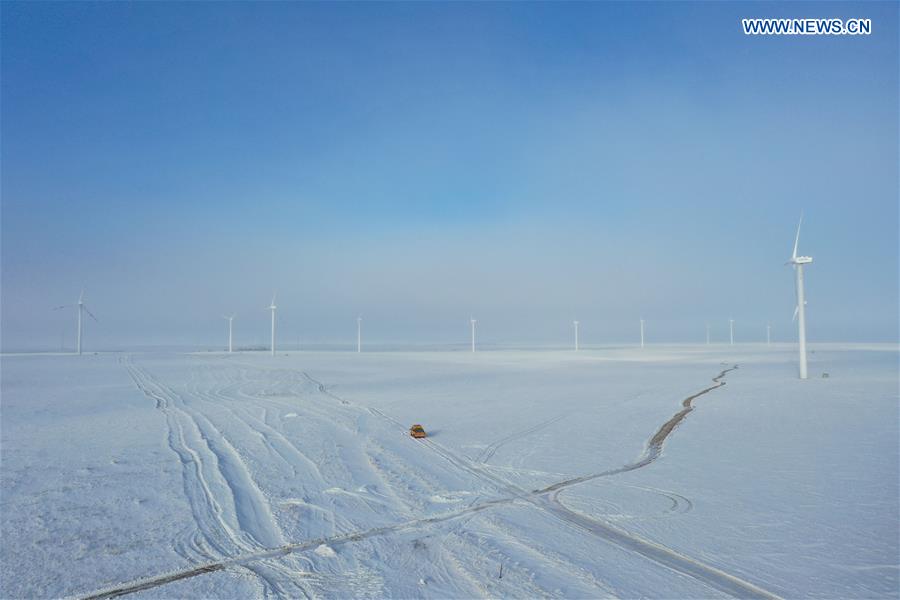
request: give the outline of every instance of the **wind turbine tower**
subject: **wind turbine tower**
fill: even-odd
[[[77,354],[82,355],[82,341],[83,319],[83,312],[84,308],[83,297],[83,290],[77,304],[77,340],[76,344],[77,350]]]
[[[579,321],[575,320],[576,321],[573,321],[574,326],[575,342],[575,352],[579,351]]]
[[[792,265],[795,271],[796,283],[796,292],[797,302],[794,313],[794,317],[798,322],[799,370],[799,379],[807,379],[806,331],[805,314],[805,307],[806,303],[804,289],[803,269],[804,265],[813,263],[812,257],[806,256],[798,256],[798,248],[800,231],[802,223],[802,214],[801,214],[791,258],[786,264]]]
[[[476,322],[477,322],[474,318],[470,318],[471,328],[471,352],[475,353],[476,349],[475,341],[476,339]]]
[[[645,322],[643,318],[641,318],[640,321],[640,345],[643,349],[645,344],[644,339],[644,328]]]
[[[275,356],[276,349],[275,344],[276,337],[275,336],[276,310],[277,308],[275,304],[276,293],[273,293],[272,301],[268,308],[271,312],[271,355]]]
[[[231,353],[233,352],[233,321],[236,315],[232,314],[231,316],[223,316],[223,320],[224,319],[228,321],[228,352]]]
[[[730,345],[734,345],[734,319],[729,319],[730,337]]]
[[[54,310],[75,307],[77,308],[77,323],[76,346],[76,353],[81,356],[82,352],[83,316],[84,311],[96,322],[98,321],[86,306],[83,300],[84,291],[82,290],[76,305],[66,305],[55,307]]]
[[[361,324],[362,320],[361,316],[357,316],[357,352],[360,353],[361,351]]]

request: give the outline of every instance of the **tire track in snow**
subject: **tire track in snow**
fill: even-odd
[[[301,483],[291,489],[293,494],[323,500],[338,490],[343,500],[349,499],[358,504],[361,509],[376,514],[385,509],[400,512],[394,515],[394,520],[405,520],[412,517],[406,507],[396,496],[375,495],[382,498],[369,497],[375,489],[392,489],[369,461],[351,462],[361,468],[341,472],[340,476],[353,481],[362,480],[367,493],[356,493],[337,487],[322,491],[337,482],[327,471],[326,466],[314,461],[297,447],[283,432],[280,421],[268,422],[269,407],[276,407],[273,413],[301,410],[306,419],[325,420],[343,434],[353,435],[352,431],[337,424],[332,398],[327,398],[326,410],[312,406],[309,402],[298,403],[298,396],[314,392],[314,385],[295,370],[266,369],[262,378],[258,379],[261,370],[242,370],[241,384],[197,387],[195,395],[217,409],[226,411],[233,417],[229,421],[230,426],[241,428],[256,438],[273,458],[287,465],[293,472],[293,478]],[[355,530],[364,525],[345,520],[326,502],[308,505],[327,517],[316,530],[307,530],[312,523],[305,519],[293,527],[302,529],[304,538],[317,537]],[[279,393],[272,396],[260,396],[242,391],[243,383],[268,381],[270,387],[273,377],[269,374],[277,374]],[[215,383],[229,378],[229,372],[224,374],[207,367],[208,374]],[[321,531],[325,524],[331,527],[330,531]],[[367,459],[371,458],[364,452],[360,452]],[[261,410],[264,416],[256,416]]]
[[[243,545],[223,543],[221,538],[208,536],[208,532],[219,530],[225,533],[224,538],[230,542],[234,536],[233,530],[223,517],[224,510],[212,491],[203,470],[204,461],[197,450],[188,441],[187,424],[180,419],[172,406],[171,398],[154,387],[143,371],[132,364],[129,356],[125,365],[137,388],[156,401],[156,406],[163,412],[167,422],[169,447],[178,455],[182,466],[183,485],[195,522],[210,547],[222,556],[239,549],[243,549]]]
[[[317,464],[287,439],[282,432],[266,422],[265,417],[256,417],[249,406],[241,406],[229,392],[239,393],[241,382],[234,382],[220,389],[213,388],[205,389],[198,388],[194,393],[197,397],[210,403],[232,415],[235,422],[257,437],[267,449],[271,456],[276,457],[287,465],[292,470],[295,477],[302,476],[306,479],[323,484],[324,480]],[[226,404],[235,403],[238,408],[232,408]]]
[[[188,403],[184,398],[180,398],[179,409],[190,417],[215,459],[217,467],[232,497],[238,528],[241,534],[249,538],[248,547],[271,547],[285,543],[275,524],[267,500],[251,477],[249,470],[241,458],[237,450],[220,429],[215,426],[210,419]],[[199,398],[203,395],[195,377],[192,395]],[[171,389],[167,392],[177,395]]]
[[[528,492],[517,486],[482,469],[427,438],[418,441],[427,445],[451,463],[482,479],[488,479],[501,490],[515,495],[508,501],[523,500],[550,513],[568,523],[667,567],[699,580],[714,588],[737,597],[768,598],[778,598],[774,594],[714,567],[615,527],[571,510],[559,502],[557,495],[564,489],[593,480],[635,470],[649,465],[661,455],[667,439],[694,408],[693,403],[696,399],[725,385],[724,379],[728,372],[738,369],[737,365],[721,371],[713,380],[714,384],[682,400],[682,408],[659,428],[649,440],[642,455],[633,462],[615,469],[564,480],[544,488]],[[368,409],[402,427],[400,423],[378,410]]]
[[[624,489],[635,489],[655,495],[667,500],[669,505],[655,513],[649,514],[638,514],[634,515],[628,514],[625,506],[608,501],[601,498],[580,498],[578,502],[583,508],[574,508],[567,503],[560,500],[568,509],[579,512],[599,513],[599,517],[614,522],[638,520],[652,520],[670,517],[687,513],[693,510],[693,503],[688,498],[673,491],[647,486],[627,484],[617,484]]]
[[[199,535],[181,536],[189,541],[179,550],[187,560],[208,560],[213,557],[202,545],[207,546],[220,556],[233,556],[284,542],[274,522],[266,523],[264,519],[271,514],[264,498],[249,478],[248,472],[236,452],[212,426],[198,421],[179,394],[168,388],[146,370],[134,364],[130,355],[124,364],[136,387],[156,402],[156,406],[164,413],[167,425],[169,446],[178,455],[182,465],[183,485]],[[308,593],[282,566],[259,562],[246,567],[260,579],[266,593],[270,590],[280,596],[304,595],[308,597]]]
[[[634,470],[650,464],[660,456],[666,439],[693,409],[693,400],[724,385],[724,376],[738,366],[721,371],[713,380],[716,384],[686,398],[682,403],[683,408],[664,424],[650,439],[642,455],[635,461],[619,468],[562,481],[542,489],[526,491],[481,469],[430,440],[429,446],[455,465],[483,479],[487,478],[502,490],[517,492],[510,497],[495,499],[445,514],[357,532],[285,545],[276,548],[247,553],[223,560],[210,562],[187,570],[177,571],[100,590],[83,597],[87,600],[115,597],[148,589],[233,566],[246,566],[255,562],[315,548],[322,544],[335,547],[354,542],[445,522],[503,505],[523,500],[557,517],[561,520],[621,547],[632,551],[673,570],[703,582],[714,588],[737,597],[776,599],[777,596],[751,583],[663,546],[571,510],[559,503],[557,496],[561,490],[595,479]],[[304,373],[309,380],[318,385],[319,391],[347,405],[351,404],[328,391],[324,385]],[[370,412],[383,417],[405,429],[403,425],[380,411],[369,408]]]
[[[341,446],[351,446],[345,442],[350,438],[357,443],[360,438],[360,408],[330,393],[325,385],[312,379],[305,373],[289,369],[265,369],[265,373],[276,373],[284,377],[283,381],[289,380],[294,384],[302,384],[303,392],[315,390],[327,400],[325,404],[307,402],[301,403],[304,417],[327,422],[327,425],[334,428],[330,435]],[[364,481],[364,488],[385,490],[388,494],[378,494],[382,499],[373,506],[372,500],[364,495],[341,490],[341,494],[347,497],[352,497],[373,512],[386,507],[396,510],[395,519],[404,520],[412,517],[410,504],[398,494],[389,478],[389,474],[367,451],[372,440],[368,440],[359,447],[358,461],[351,461],[344,464],[345,469],[339,474],[351,481]],[[253,394],[243,394],[245,398],[290,410],[298,410],[297,399],[277,396],[263,398]],[[333,402],[339,402],[350,409],[337,412]],[[350,523],[346,523],[344,531],[360,526]],[[292,390],[284,396],[297,396],[296,390]],[[363,434],[362,439],[369,437]]]
[[[300,410],[304,416],[336,428],[333,433],[342,432],[335,440],[339,448],[352,446],[345,437],[356,433],[340,425],[333,398],[318,394],[318,388],[296,370],[280,369],[239,369],[240,384],[228,384],[236,379],[232,370],[223,371],[207,365],[198,384],[192,390],[192,396],[204,401],[216,413],[204,410],[211,417],[217,413],[227,420],[228,432],[242,430],[266,447],[251,445],[246,447],[254,457],[259,449],[272,453],[277,438],[282,449],[273,453],[273,458],[282,461],[295,455],[301,457],[315,472],[310,478],[305,470],[297,473],[298,465],[290,459],[298,485],[291,489],[292,495],[299,495],[312,504],[304,504],[317,510],[317,524],[308,519],[287,522],[293,537],[303,539],[333,536],[339,533],[351,532],[372,526],[370,519],[345,519],[333,504],[334,494],[339,494],[338,506],[347,506],[348,501],[378,518],[380,523],[405,521],[418,515],[395,495],[370,497],[375,489],[393,490],[370,461],[343,461],[344,466],[354,465],[358,468],[332,473],[319,470],[319,465],[308,458],[283,433],[281,420],[268,421],[269,407],[277,407],[272,413]],[[338,487],[325,488],[345,480],[365,483],[366,493],[357,493]],[[265,396],[245,392],[243,388],[259,388],[259,383],[266,383],[271,395]],[[359,412],[356,407],[342,415],[355,423]],[[327,585],[327,575],[323,574],[317,583]],[[243,432],[237,439],[249,441]],[[364,458],[371,459],[366,452],[359,452]],[[311,398],[302,399],[308,394],[314,394]]]
[[[272,453],[273,448],[264,434],[254,429],[246,419],[240,417],[228,404],[230,399],[224,393],[237,389],[246,378],[241,370],[237,377],[230,378],[231,382],[221,387],[220,373],[205,363],[192,370],[190,383],[186,390],[187,394],[183,397],[170,390],[172,394],[180,397],[183,410],[189,411],[197,422],[208,427],[210,435],[209,440],[223,445],[225,463],[220,461],[220,471],[226,475],[230,473],[234,477],[225,477],[229,484],[237,487],[234,491],[236,512],[241,526],[241,533],[251,537],[251,549],[270,548],[285,544],[285,540],[273,514],[268,499],[253,479],[236,446],[228,439],[235,433],[218,427],[212,421],[212,413],[199,410],[187,402],[187,398],[201,401],[209,407],[227,412],[225,422],[256,435]],[[246,567],[263,580],[265,596],[271,590],[279,597],[302,595],[310,598],[310,593],[297,580],[298,576],[304,579],[313,575],[305,572],[290,560],[287,565],[282,561],[264,561]],[[248,409],[249,418],[257,420]],[[297,590],[292,593],[286,586]],[[290,465],[296,474],[296,466]]]
[[[475,462],[486,464],[502,446],[510,442],[537,432],[563,419],[565,415],[561,415],[549,419],[531,427],[514,433],[490,444],[481,452],[475,460]]]
[[[712,566],[689,557],[672,549],[650,541],[607,523],[569,509],[559,501],[558,495],[564,489],[599,478],[635,470],[649,465],[661,455],[666,440],[694,408],[693,401],[702,396],[725,385],[724,379],[728,372],[738,369],[737,365],[722,371],[712,380],[715,384],[684,399],[682,403],[683,408],[661,426],[650,439],[641,456],[635,461],[617,469],[580,477],[568,479],[535,491],[529,500],[562,520],[594,534],[623,548],[630,550],[671,569],[694,578],[718,590],[736,597],[743,597],[773,599],[777,596],[751,583]]]
[[[446,522],[491,508],[496,505],[509,503],[510,499],[499,499],[462,510],[431,517],[419,519],[371,529],[328,537],[323,537],[296,543],[286,544],[279,547],[260,550],[198,565],[189,569],[177,570],[156,576],[144,578],[98,590],[80,597],[84,600],[98,600],[117,597],[149,589],[188,578],[237,566],[250,566],[259,561],[283,557],[292,553],[315,549],[323,544],[335,548],[351,543],[404,531],[418,529],[424,526]]]
[[[556,490],[549,496],[537,496],[538,502],[544,505],[545,510],[565,521],[615,544],[620,547],[632,551],[673,570],[698,580],[713,588],[737,598],[753,598],[776,599],[777,596],[745,580],[741,579],[711,565],[701,562],[662,545],[655,543],[606,523],[573,511],[560,504],[556,497],[560,491]]]
[[[738,369],[737,365],[720,372],[713,380],[714,384],[682,400],[682,408],[659,428],[649,440],[643,453],[633,462],[618,468],[561,481],[549,486],[529,492],[472,464],[431,440],[423,440],[437,452],[452,463],[478,477],[491,480],[500,490],[517,494],[512,500],[523,500],[543,510],[572,525],[669,568],[699,580],[714,588],[736,597],[765,598],[771,599],[778,597],[753,584],[666,547],[655,543],[583,514],[573,511],[559,502],[557,496],[564,489],[597,479],[635,470],[649,465],[661,455],[667,439],[693,409],[694,400],[726,384],[724,379],[728,372]]]

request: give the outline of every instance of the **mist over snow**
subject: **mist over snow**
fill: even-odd
[[[85,325],[85,346],[92,349],[166,345],[221,348],[227,337],[223,314],[237,313],[234,341],[241,346],[268,342],[268,301],[277,289],[280,340],[354,344],[356,315],[362,313],[368,342],[465,344],[469,315],[477,317],[484,343],[569,344],[572,319],[581,320],[583,344],[637,342],[639,317],[646,318],[648,342],[701,342],[709,320],[715,341],[727,339],[727,319],[734,317],[737,341],[762,342],[769,321],[776,341],[793,340],[794,281],[787,261],[801,208],[806,213],[800,251],[815,258],[806,272],[809,341],[898,341],[898,122],[897,5],[864,5],[876,26],[866,38],[756,38],[738,33],[744,5],[575,5],[317,5],[33,5],[6,3],[2,23],[2,346],[3,350],[72,348],[75,312],[50,308],[76,302],[81,288],[99,322]],[[795,16],[787,6],[772,6],[770,16]],[[861,11],[829,3],[831,13]]]

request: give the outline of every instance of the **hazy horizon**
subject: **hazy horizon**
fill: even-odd
[[[483,343],[569,344],[578,318],[583,344],[636,343],[639,317],[647,320],[647,342],[703,342],[708,321],[714,342],[728,340],[728,318],[735,318],[735,342],[764,342],[767,321],[777,342],[795,341],[793,271],[787,266],[801,209],[805,213],[799,251],[815,259],[805,270],[809,341],[894,342],[900,341],[898,235],[898,86],[898,5],[894,3],[504,4],[124,4],[2,3],[2,123],[2,289],[2,351],[72,348],[75,336],[75,309],[51,310],[77,301],[80,290],[99,322],[86,321],[84,350],[166,345],[209,346],[226,342],[225,314],[235,313],[235,345],[269,345],[269,299],[277,289],[279,345],[355,343],[357,314],[362,314],[366,343],[466,344],[472,315]],[[744,36],[740,18],[795,16],[811,17],[872,18],[871,36]]]

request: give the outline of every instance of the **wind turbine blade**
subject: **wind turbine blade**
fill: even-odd
[[[83,302],[84,290],[82,289],[79,297],[79,301],[77,302],[81,303]]]
[[[271,305],[274,306],[275,304],[275,303],[277,292],[273,292],[273,296],[272,298]]]
[[[58,306],[53,308],[52,310],[57,310],[74,307],[76,305],[61,305],[63,306]]]
[[[793,247],[792,259],[795,260],[798,255],[798,248],[800,232],[802,224],[802,219],[803,217],[801,212],[800,220],[799,222],[795,239],[795,243]]]
[[[98,319],[94,316],[86,306],[82,306],[85,311],[94,321],[99,323]]]
[[[799,311],[799,305],[796,305],[795,308],[792,319],[792,322],[796,321]]]

